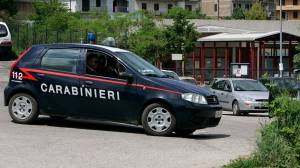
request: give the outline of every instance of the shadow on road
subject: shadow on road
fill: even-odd
[[[237,117],[268,117],[270,116],[266,113],[260,113],[258,114],[254,113],[250,113],[247,115],[245,115],[241,114],[240,116],[236,116],[231,113],[226,113],[222,115]]]
[[[32,125],[45,125],[55,127],[73,128],[78,129],[87,129],[92,130],[107,131],[120,132],[129,133],[142,134],[146,134],[143,128],[137,126],[125,124],[116,123],[101,121],[91,121],[75,119],[57,120],[46,117],[41,117],[43,118],[38,118],[36,122]],[[217,139],[230,137],[230,135],[224,134],[206,134],[208,133],[202,134],[196,134],[190,135],[183,137],[179,137],[174,132],[171,136],[171,137],[184,138],[189,139],[200,140]]]

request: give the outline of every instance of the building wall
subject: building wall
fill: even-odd
[[[283,13],[283,18],[289,20],[300,20],[300,0],[297,0],[297,4],[295,5],[293,4],[294,0],[285,0],[285,2],[282,7]],[[277,2],[276,10],[277,16],[278,18],[280,15],[280,9],[279,2]],[[294,15],[297,15],[297,17],[295,16],[294,18]]]
[[[218,4],[218,0],[202,0],[201,5],[201,9],[202,13],[206,14],[208,16],[218,16],[218,12],[219,11],[215,10],[215,6]],[[220,17],[229,16],[231,16],[233,8],[233,5],[232,0],[219,0],[219,5]]]

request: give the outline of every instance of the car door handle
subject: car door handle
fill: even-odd
[[[92,81],[85,81],[85,84],[88,85],[93,85],[95,83]]]

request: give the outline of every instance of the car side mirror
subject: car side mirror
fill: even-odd
[[[133,75],[125,72],[121,72],[120,71],[119,76],[120,79],[124,79],[128,81],[128,83],[131,83],[132,82],[134,78]]]

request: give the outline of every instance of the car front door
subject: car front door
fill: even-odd
[[[223,91],[221,95],[223,102],[224,105],[223,106],[224,109],[231,110],[232,106],[233,97],[232,93],[232,89],[231,84],[229,80],[225,80],[224,87]]]
[[[227,100],[224,100],[224,90],[225,80],[219,80],[215,81],[212,85],[212,91],[218,98],[219,102],[222,106],[223,108],[225,104],[223,103]]]
[[[143,99],[141,92],[143,88],[136,87],[136,77],[129,77],[132,73],[128,68],[112,55],[98,50],[87,50],[84,58],[82,62],[83,66],[83,77],[80,81],[82,88],[83,95],[81,98],[81,102],[82,106],[80,111],[83,116],[93,117],[115,121],[135,122],[136,118],[136,114],[141,107],[141,102]],[[122,72],[129,75],[127,79],[122,78],[120,75]]]

